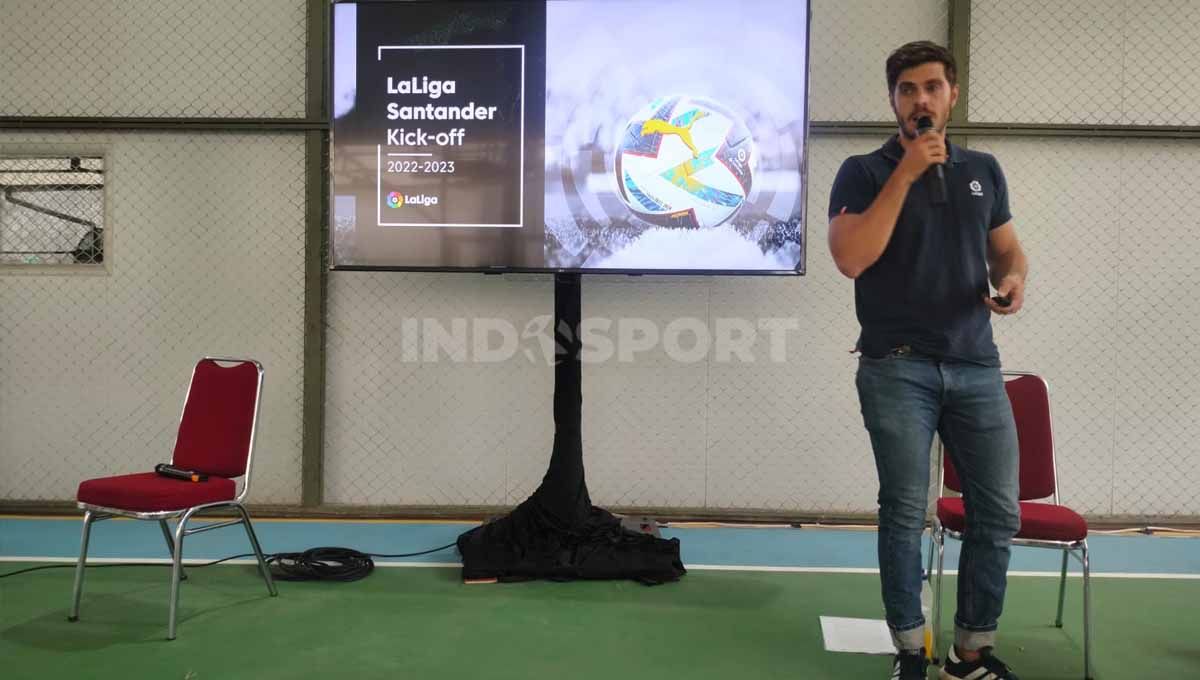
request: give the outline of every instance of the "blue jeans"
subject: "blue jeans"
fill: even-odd
[[[922,580],[921,541],[926,519],[932,439],[936,430],[962,479],[967,524],[959,564],[955,643],[967,651],[993,645],[1005,594],[1011,540],[1020,527],[1018,499],[1018,452],[1015,425],[999,368],[938,360],[901,350],[882,358],[860,357],[856,381],[863,418],[872,443],[880,485],[878,549],[883,599],[888,623],[898,650],[913,650],[922,648],[924,619],[920,601]]]

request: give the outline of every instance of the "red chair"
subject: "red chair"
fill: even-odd
[[[184,536],[238,524],[243,525],[258,562],[258,568],[271,596],[278,594],[248,515],[242,503],[249,489],[263,377],[263,367],[255,360],[204,357],[194,367],[175,442],[172,466],[209,475],[205,482],[174,479],[151,472],[86,480],[79,485],[76,505],[84,511],[80,556],[76,570],[69,621],[77,621],[92,523],[117,516],[158,522],[172,556],[172,566],[167,639],[175,639]],[[226,508],[233,508],[241,518],[188,528],[188,523],[197,513]],[[173,518],[179,519],[173,535],[165,520]],[[235,479],[244,476],[239,492]]]
[[[1091,680],[1091,626],[1090,567],[1087,543],[1088,527],[1083,517],[1060,503],[1053,444],[1052,422],[1047,382],[1042,377],[1029,373],[1005,372],[1005,385],[1013,411],[1019,443],[1019,492],[1021,527],[1012,545],[1062,550],[1063,554],[1056,625],[1061,628],[1068,560],[1068,556],[1074,556],[1081,561],[1083,572],[1084,656],[1084,676]],[[940,628],[941,590],[943,570],[944,538],[948,536],[961,541],[966,522],[963,498],[941,496],[938,500],[931,533],[930,563],[935,558],[932,544],[936,544],[937,579],[933,602],[933,646],[936,651]],[[947,456],[939,439],[938,450],[939,490],[949,489],[961,494],[962,486],[951,459]]]

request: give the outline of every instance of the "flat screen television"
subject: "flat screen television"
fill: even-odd
[[[803,274],[805,267],[805,222],[809,7],[805,0],[711,0],[420,1],[339,3],[332,6],[330,197],[331,267],[339,269],[685,274]]]

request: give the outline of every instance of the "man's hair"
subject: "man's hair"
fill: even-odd
[[[956,65],[953,55],[944,47],[935,43],[927,41],[917,41],[902,45],[890,54],[886,61],[886,73],[889,96],[893,94],[900,75],[904,70],[932,62],[940,63],[944,65],[946,79],[952,87],[956,84]]]

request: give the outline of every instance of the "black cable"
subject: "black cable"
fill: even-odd
[[[456,542],[439,547],[414,553],[388,554],[364,553],[353,549],[337,547],[324,547],[312,548],[300,553],[278,553],[267,557],[268,566],[272,569],[273,577],[287,581],[317,580],[334,581],[356,581],[369,575],[374,568],[372,557],[410,557],[433,553],[455,546]]]
[[[373,557],[395,558],[400,557],[411,557],[434,553],[456,546],[458,542],[453,542],[443,546],[419,552],[398,554],[384,554],[366,553]]]
[[[395,554],[364,553],[350,548],[332,547],[311,548],[302,552],[263,554],[274,578],[287,581],[322,580],[347,582],[362,579],[374,569],[372,557],[393,558],[426,555],[454,547],[456,543],[418,552]],[[63,568],[76,568],[76,563],[43,565],[0,574],[0,578],[46,569]],[[118,563],[114,564],[86,564],[86,568],[173,566],[169,563]],[[189,569],[202,568],[245,557],[254,557],[253,552],[223,558],[211,562],[183,566]]]
[[[352,549],[331,547],[310,548],[301,553],[278,553],[267,558],[267,563],[276,579],[287,581],[321,580],[326,581],[354,581],[366,577],[374,569],[374,564],[369,555]]]
[[[27,568],[3,574],[0,574],[0,578],[2,578],[39,570],[61,568],[76,568],[76,563],[59,564],[45,565]],[[88,568],[127,567],[152,567],[171,566],[170,563],[114,563],[110,564],[89,564],[85,566]]]

